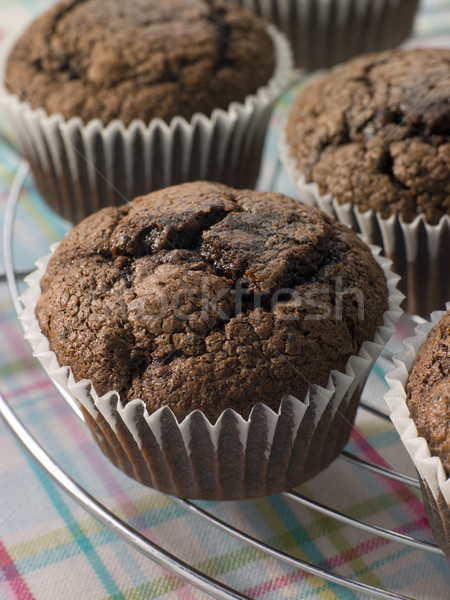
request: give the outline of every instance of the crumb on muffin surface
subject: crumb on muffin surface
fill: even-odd
[[[342,370],[364,341],[372,339],[387,307],[386,277],[367,246],[354,233],[321,212],[279,194],[233,189],[219,184],[196,182],[153,192],[119,208],[107,208],[84,220],[65,237],[52,257],[41,282],[42,293],[35,310],[38,321],[61,365],[71,365],[76,379],[90,378],[99,394],[116,389],[125,403],[135,398],[143,399],[151,412],[167,404],[179,419],[198,407],[213,422],[227,406],[247,418],[255,402],[264,402],[276,411],[284,393],[303,398],[310,384],[326,385],[331,369]]]

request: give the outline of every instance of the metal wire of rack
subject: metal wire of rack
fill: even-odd
[[[215,598],[227,600],[231,599],[250,600],[250,597],[202,572],[150,540],[108,509],[64,470],[36,440],[0,393],[0,414],[14,434],[48,476],[91,515],[136,550],[192,585]],[[233,536],[241,543],[256,549],[268,556],[303,571],[348,589],[383,600],[416,600],[411,597],[355,580],[299,558],[262,541],[214,515],[212,511],[206,510],[193,501],[172,498],[185,510],[217,529],[217,535]],[[295,491],[289,491],[282,494],[286,499],[340,522],[363,531],[409,547],[436,555],[444,556],[437,544],[410,536],[354,518]],[[27,163],[22,162],[18,170],[9,195],[3,223],[3,247],[6,277],[12,301],[18,314],[21,309],[17,278],[23,274],[15,271],[12,247],[16,210],[25,179],[29,171]],[[353,466],[355,470],[361,469],[379,476],[388,478],[414,488],[420,487],[417,479],[365,460],[347,451],[343,451],[340,458]],[[389,418],[382,409],[362,401],[361,410],[368,410],[385,419]],[[80,418],[84,418],[74,402],[56,383],[51,381]]]

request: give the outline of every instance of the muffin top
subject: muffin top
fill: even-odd
[[[410,372],[406,387],[407,397],[407,404],[412,418],[416,425],[419,435],[427,441],[431,454],[440,458],[443,464],[446,474],[450,477],[450,309],[444,317],[431,331],[418,353]]]
[[[60,112],[67,118],[79,116],[86,122],[97,117],[106,124],[117,117],[128,125],[134,118],[147,122],[156,117],[169,121],[177,114],[188,119],[197,111],[208,115],[216,108],[227,108],[232,101],[241,102],[260,87],[267,84],[274,72],[274,50],[272,41],[260,18],[226,0],[101,0],[65,0],[52,8],[31,24],[15,45],[9,57],[7,69],[7,86],[10,92],[18,94],[35,108],[44,108],[48,114]]]
[[[332,193],[340,203],[354,202],[362,212],[374,208],[385,218],[399,212],[408,223],[422,212],[429,223],[436,224],[443,215],[450,213],[450,49],[412,49],[389,51],[365,55],[354,59],[316,80],[300,94],[294,103],[287,126],[286,137],[291,155],[308,182],[317,182],[321,194]]]
[[[61,365],[71,365],[76,380],[89,377],[100,395],[115,388],[125,403],[138,397],[144,400],[150,412],[168,404],[179,419],[198,408],[213,422],[228,406],[247,418],[253,405],[261,400],[276,411],[285,393],[302,399],[311,383],[326,385],[331,369],[343,370],[349,357],[357,353],[364,340],[372,340],[388,306],[385,275],[368,248],[354,233],[319,211],[279,194],[233,189],[219,184],[195,182],[155,191],[119,208],[106,208],[84,220],[65,237],[52,257],[41,281],[42,293],[35,308],[38,321]]]

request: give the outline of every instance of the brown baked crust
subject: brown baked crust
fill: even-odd
[[[97,117],[106,124],[117,117],[128,125],[134,118],[147,122],[156,117],[169,121],[177,114],[188,119],[197,111],[208,115],[216,108],[227,108],[232,101],[241,102],[271,79],[274,69],[274,51],[272,42],[261,20],[251,13],[225,0],[151,0],[144,2],[137,0],[65,0],[52,8],[31,24],[15,45],[9,57],[7,69],[7,86],[11,92],[19,94],[36,108],[43,108],[50,114],[60,112],[67,118],[79,116],[86,122]]]
[[[315,81],[300,94],[294,103],[286,131],[287,143],[299,171],[304,173],[307,181],[316,181],[322,194],[332,193],[340,203],[354,202],[362,212],[374,208],[385,218],[399,212],[408,223],[422,212],[429,223],[436,224],[444,214],[450,214],[450,49],[410,49],[369,54],[352,60]]]
[[[431,331],[418,353],[410,372],[406,388],[407,394],[407,404],[412,418],[420,436],[425,438],[429,446],[431,454],[440,457],[447,475],[450,476],[450,309],[444,317]]]
[[[91,378],[99,395],[116,388],[125,402],[142,397],[151,412],[167,404],[180,419],[196,408],[202,410],[213,422],[227,406],[247,417],[253,405],[261,400],[276,410],[284,393],[303,398],[311,382],[326,386],[331,369],[343,370],[350,355],[356,354],[364,340],[372,340],[387,308],[386,277],[367,247],[354,233],[321,212],[279,194],[233,189],[219,184],[196,182],[154,192],[120,208],[106,208],[85,220],[68,234],[52,257],[41,283],[42,293],[35,310],[39,323],[61,365],[71,365],[76,379]]]

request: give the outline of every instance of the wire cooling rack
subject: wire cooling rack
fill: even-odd
[[[95,518],[132,547],[161,566],[203,591],[218,599],[235,599],[246,600],[250,597],[224,584],[187,563],[178,556],[167,551],[114,514],[62,468],[33,436],[0,394],[0,414],[15,435],[41,467],[43,471]],[[339,574],[314,563],[302,560],[265,542],[230,523],[217,517],[209,510],[192,501],[173,498],[181,507],[217,530],[217,536],[231,536],[244,546],[249,546],[276,560],[295,568],[369,597],[394,600],[416,600],[415,598],[367,584]],[[380,537],[403,546],[426,552],[436,556],[438,560],[444,560],[442,551],[435,543],[419,539],[350,516],[295,491],[289,491],[282,494],[288,501],[317,512],[328,518],[358,529],[375,537]],[[27,163],[22,162],[10,191],[4,219],[3,236],[3,248],[7,283],[15,309],[18,314],[22,307],[19,297],[18,280],[24,274],[16,272],[12,251],[16,210],[27,174],[29,170]],[[419,488],[418,479],[360,458],[345,449],[338,460],[347,461],[357,479],[362,471],[369,472],[371,476],[390,479],[415,489]],[[382,406],[363,399],[360,410],[373,412],[379,418],[388,419],[387,412]],[[83,419],[80,411],[63,389],[56,387],[79,417]]]

